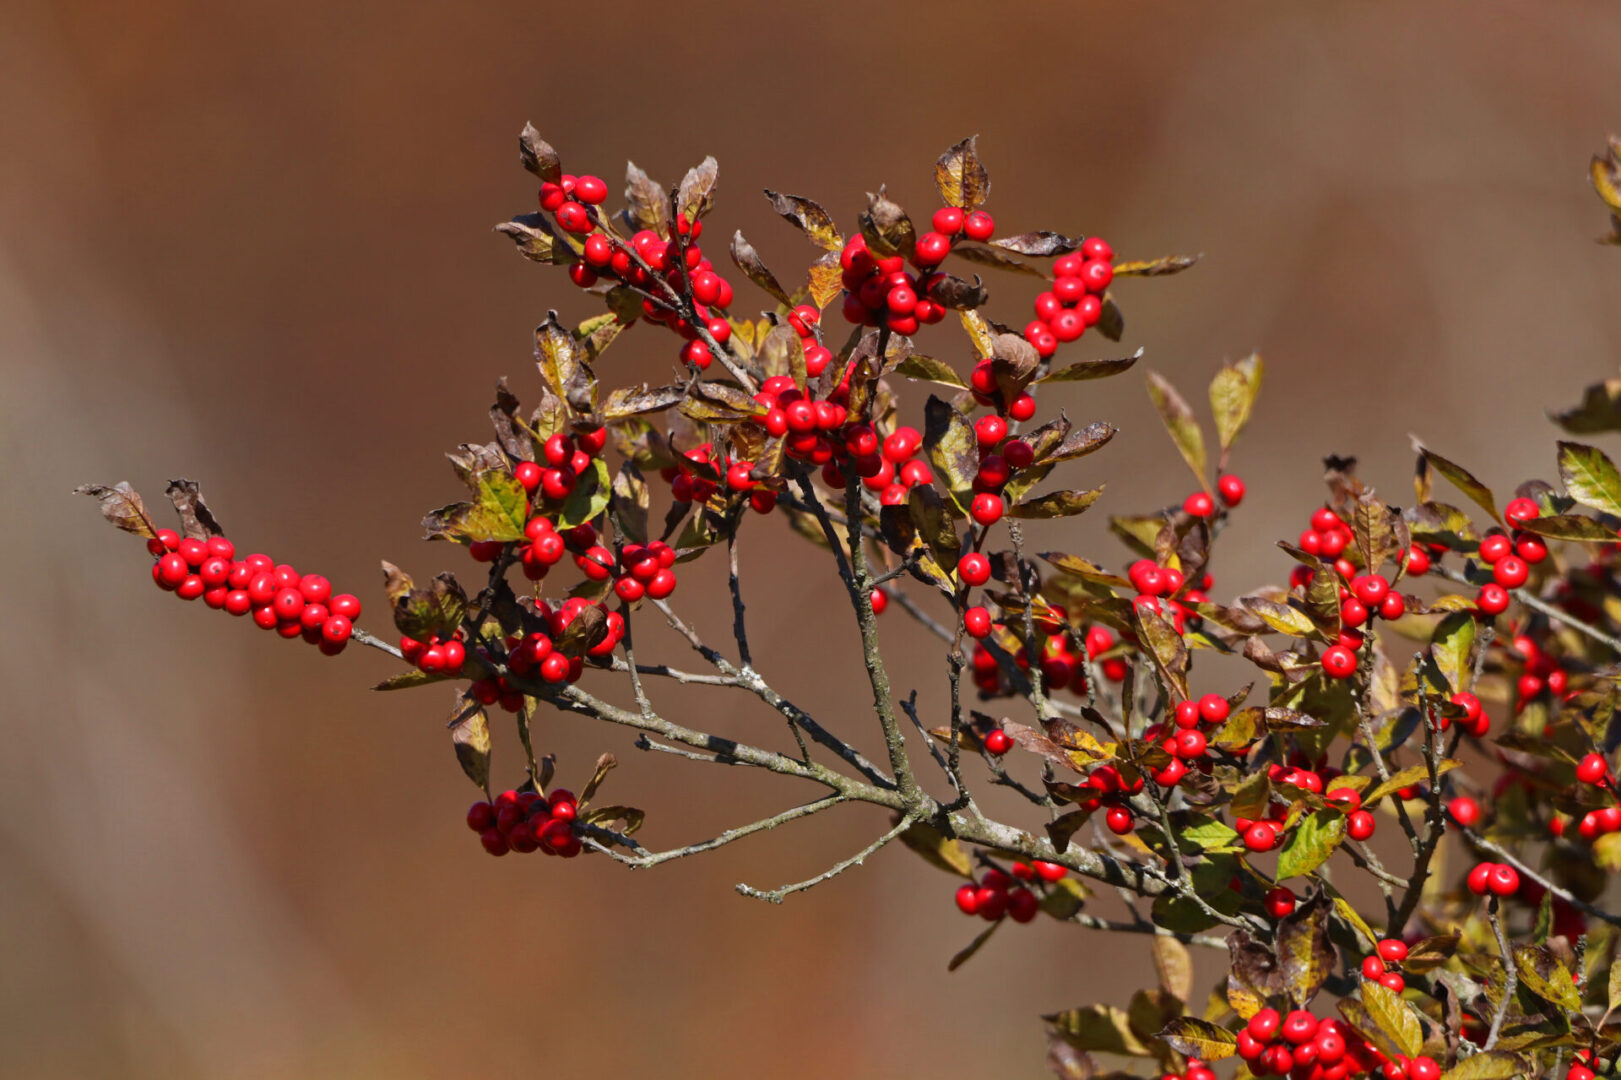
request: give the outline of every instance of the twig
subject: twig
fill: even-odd
[[[1470,845],[1503,860],[1516,868],[1522,875],[1541,886],[1554,896],[1586,914],[1617,926],[1621,926],[1621,916],[1608,912],[1581,899],[1532,868],[1514,853],[1469,829],[1462,829],[1462,835]]]
[[[1518,981],[1515,960],[1504,933],[1499,915],[1499,898],[1493,895],[1488,904],[1488,918],[1496,939],[1505,971],[1505,985],[1502,996],[1495,1012],[1486,1041],[1482,1047],[1483,1051],[1491,1051],[1497,1042],[1510,1005],[1515,997]]]
[[[834,794],[752,823],[727,830],[708,840],[664,851],[627,856],[600,845],[594,845],[599,850],[636,869],[644,869],[677,859],[712,851],[750,835],[775,828],[788,822],[810,816],[847,801],[846,796]],[[636,841],[611,830],[581,823],[578,830],[586,836],[601,841],[606,841],[644,851]]]
[[[735,889],[743,895],[768,902],[779,904],[790,894],[808,889],[834,877],[855,866],[863,865],[865,860],[911,826],[915,820],[909,815],[903,815],[897,824],[855,855],[838,863],[822,873],[804,881],[771,890],[761,890],[740,882]]]

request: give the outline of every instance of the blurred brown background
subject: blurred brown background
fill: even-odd
[[[157,499],[168,476],[198,477],[233,536],[360,592],[378,617],[377,557],[432,574],[453,554],[417,541],[418,515],[456,496],[442,450],[487,435],[483,413],[496,375],[532,388],[529,331],[549,306],[581,311],[562,276],[520,261],[489,226],[534,204],[513,143],[531,119],[576,170],[618,179],[627,156],[668,182],[708,151],[722,161],[715,244],[741,225],[782,276],[811,250],[767,210],[762,186],[818,196],[846,222],[877,183],[926,217],[933,156],[978,131],[1000,227],[1105,234],[1125,257],[1206,252],[1194,273],[1121,287],[1128,337],[1199,404],[1215,365],[1259,347],[1269,362],[1259,418],[1235,459],[1252,488],[1219,571],[1222,597],[1285,570],[1265,544],[1297,530],[1311,506],[1322,452],[1361,453],[1365,474],[1402,500],[1414,431],[1500,488],[1553,470],[1545,411],[1612,370],[1621,340],[1621,258],[1591,242],[1605,220],[1583,177],[1587,158],[1621,122],[1621,10],[1610,4],[1359,5],[821,4],[810,10],[738,4],[11,3],[0,41],[0,294],[7,618],[0,663],[10,690],[0,782],[0,1074],[9,1077],[440,1077],[544,1072],[588,1077],[1033,1076],[1041,1074],[1038,1012],[1124,995],[1147,974],[1142,946],[1050,924],[1012,929],[955,976],[944,961],[979,928],[953,911],[949,881],[898,849],[777,909],[737,897],[730,886],[796,881],[859,847],[883,821],[859,807],[646,876],[605,863],[486,858],[459,819],[472,794],[445,745],[443,694],[369,695],[390,664],[358,649],[332,662],[156,592],[138,543],[103,526],[74,484],[128,479]],[[837,727],[864,728],[863,691],[843,609],[773,523],[745,540],[761,666]],[[559,718],[541,734],[576,787],[601,748],[622,757],[607,794],[646,807],[650,842],[679,843],[810,796],[802,787],[635,752],[623,733]],[[1190,488],[1133,375],[1065,392],[1072,417],[1112,419],[1123,435],[1072,474],[1078,484],[1109,478],[1112,511],[1158,506]],[[669,715],[776,743],[779,723],[746,703],[660,690]],[[937,708],[945,680],[927,640],[890,614],[897,683]],[[660,378],[674,349],[638,330],[608,354],[607,379]],[[686,575],[677,606],[723,637],[714,565]],[[1100,514],[1046,540],[1112,561]],[[1023,324],[1031,289],[996,278],[997,314]],[[961,363],[965,350],[943,326],[925,349]],[[511,733],[500,732],[503,776],[516,780]],[[686,662],[678,646],[648,630],[647,646]],[[1114,351],[1089,337],[1075,357]]]

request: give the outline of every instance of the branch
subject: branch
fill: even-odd
[[[855,866],[862,865],[868,857],[880,849],[913,824],[915,820],[908,814],[904,814],[896,825],[855,855],[836,864],[825,872],[807,880],[772,890],[760,890],[743,883],[737,885],[736,890],[743,895],[773,903],[781,904],[787,895],[808,889],[834,877]]]
[[[1514,999],[1518,982],[1515,961],[1505,936],[1499,916],[1499,898],[1493,895],[1488,904],[1488,918],[1496,939],[1505,969],[1505,988],[1493,1018],[1487,1038],[1482,1048],[1484,1052],[1492,1050],[1497,1042],[1510,1005]]]
[[[807,713],[780,695],[754,669],[739,669],[717,651],[704,644],[697,632],[677,616],[665,600],[656,600],[652,603],[665,617],[673,629],[687,639],[692,646],[723,674],[735,680],[733,684],[749,691],[784,715],[793,724],[804,730],[817,743],[831,750],[874,784],[884,787],[895,787],[894,782],[850,745],[824,728]]]
[[[635,869],[644,869],[677,859],[712,851],[749,835],[773,829],[788,822],[813,815],[849,800],[841,794],[834,794],[749,824],[728,830],[708,840],[656,853],[646,852],[634,839],[601,827],[582,823],[580,829],[592,842],[592,847]],[[609,848],[603,841],[629,847],[642,854],[625,855]]]

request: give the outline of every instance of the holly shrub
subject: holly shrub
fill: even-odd
[[[704,240],[718,175],[711,157],[668,190],[631,165],[620,210],[598,176],[564,174],[556,151],[526,127],[520,160],[539,183],[539,210],[498,226],[528,260],[558,267],[606,310],[572,328],[551,313],[534,334],[539,379],[495,390],[494,439],[448,455],[468,495],[424,518],[427,537],[461,546],[478,586],[445,572],[424,583],[382,564],[397,644],[360,630],[361,600],[265,554],[240,555],[190,481],[170,484],[180,528],[158,528],[129,484],[85,487],[114,524],[145,539],[158,587],[335,655],[357,641],[405,663],[380,691],[441,685],[455,696],[449,725],[460,766],[482,791],[466,822],[489,855],[599,856],[640,868],[692,856],[851,802],[886,807],[893,825],[847,859],[804,882],[740,893],[773,902],[838,876],[896,839],[953,879],[938,896],[985,925],[949,966],[965,964],[1002,926],[1044,917],[1143,940],[1159,979],[1125,1006],[1089,1004],[1045,1016],[1051,1067],[1082,1079],[1138,1059],[1170,1079],[1233,1076],[1478,1080],[1547,1074],[1585,1080],[1617,1066],[1620,918],[1600,902],[1621,866],[1621,807],[1611,760],[1621,736],[1621,473],[1599,448],[1560,441],[1556,483],[1532,478],[1504,499],[1457,463],[1420,444],[1412,498],[1397,508],[1357,477],[1353,459],[1328,458],[1323,497],[1299,502],[1300,533],[1246,559],[1275,567],[1280,583],[1222,602],[1212,598],[1215,542],[1247,494],[1229,459],[1256,403],[1264,368],[1258,355],[1220,368],[1208,387],[1215,441],[1171,382],[1149,372],[1146,389],[1197,483],[1181,505],[1110,517],[1124,560],[1027,549],[1022,523],[1083,514],[1103,493],[1055,486],[1072,461],[1104,449],[1116,429],[1041,411],[1044,389],[1125,374],[1139,358],[1064,358],[1079,341],[1123,336],[1118,282],[1186,270],[1192,258],[1121,260],[1103,238],[1002,231],[985,207],[991,184],[970,138],[935,163],[941,205],[922,227],[880,189],[847,236],[816,201],[767,191],[771,204],[818,252],[803,279],[778,277],[739,232],[719,263]],[[754,516],[782,514],[807,543],[793,569],[843,583],[885,752],[879,761],[778,691],[753,664],[735,551]],[[695,844],[655,851],[637,840],[644,812],[598,799],[614,757],[605,753],[576,793],[554,784],[554,759],[533,747],[550,708],[636,730],[639,749],[778,773],[815,799]],[[666,720],[653,698],[692,683],[732,689],[785,720],[778,745],[751,745]],[[885,660],[880,622],[890,610],[941,640],[947,714],[924,716]],[[677,611],[684,563],[728,557],[733,640],[711,645]],[[675,377],[665,385],[603,386],[602,355],[635,325],[669,350]],[[1574,437],[1621,431],[1621,380],[1608,380],[1555,420]],[[980,268],[1004,273],[1031,298],[1034,318],[1020,329],[989,320]],[[693,648],[690,672],[634,652],[638,620],[663,620]],[[514,723],[525,752],[519,785],[493,789],[489,724]],[[1254,670],[1248,681],[1193,687],[1194,658],[1220,653]],[[1020,822],[988,818],[973,794],[985,782],[1014,791],[1031,805]],[[1621,240],[1621,141],[1592,168]],[[1225,953],[1225,975],[1196,994],[1190,947]],[[1124,916],[1097,914],[1099,891],[1124,898]]]

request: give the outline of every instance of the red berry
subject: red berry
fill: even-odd
[[[1358,575],[1351,583],[1351,591],[1368,608],[1378,607],[1388,593],[1389,587],[1387,580],[1383,576],[1376,574]]]
[[[1333,678],[1342,679],[1347,678],[1356,672],[1358,665],[1356,654],[1341,644],[1327,648],[1322,655],[1321,662],[1324,672]]]
[[[1482,863],[1475,866],[1467,876],[1467,886],[1469,890],[1477,895],[1486,895],[1490,890],[1491,876],[1496,864],[1488,863]]]
[[[1479,556],[1482,562],[1489,564],[1495,564],[1498,560],[1511,553],[1512,549],[1512,543],[1509,537],[1501,533],[1493,533],[1482,539],[1479,545]]]
[[[1465,796],[1460,796],[1454,798],[1447,803],[1447,812],[1460,826],[1471,827],[1479,822],[1481,815],[1479,803],[1471,797]]]
[[[982,447],[993,447],[1002,442],[1007,434],[1007,424],[1000,416],[988,415],[979,419],[975,425],[975,431],[978,444]]]
[[[935,232],[948,236],[954,235],[964,227],[966,214],[960,207],[942,207],[933,214],[931,224]]]
[[[1387,969],[1383,960],[1378,955],[1369,955],[1362,961],[1361,970],[1364,978],[1371,980],[1377,980],[1386,973]]]
[[[1416,545],[1409,549],[1404,561],[1404,569],[1409,575],[1418,576],[1427,573],[1431,565],[1431,561],[1428,554]]]
[[[1482,587],[1477,598],[1477,606],[1480,612],[1488,616],[1494,616],[1500,614],[1508,608],[1510,600],[1508,593],[1500,584],[1492,583]]]
[[[1292,913],[1296,905],[1297,897],[1287,888],[1279,886],[1268,891],[1264,898],[1264,905],[1268,913],[1272,918],[1281,919]]]
[[[1524,584],[1529,575],[1529,566],[1525,560],[1516,555],[1505,555],[1493,564],[1493,576],[1496,583],[1506,589],[1517,588]]]
[[[1511,500],[1503,510],[1503,518],[1512,525],[1520,525],[1540,515],[1540,508],[1532,499],[1520,497]]]
[[[1275,825],[1267,821],[1253,822],[1243,834],[1243,842],[1248,850],[1259,853],[1269,851],[1277,844],[1277,830]]]
[[[1360,809],[1348,815],[1346,825],[1347,833],[1353,840],[1364,841],[1372,837],[1375,831],[1376,821],[1372,813],[1364,809]]]
[[[1601,783],[1608,774],[1608,766],[1605,757],[1597,753],[1589,753],[1581,759],[1576,769],[1576,778],[1584,784],[1596,785]]]
[[[991,579],[991,561],[984,555],[978,552],[969,552],[958,561],[957,570],[963,581],[970,586],[982,586]]]
[[[982,527],[988,527],[1000,520],[1004,511],[1004,504],[1001,496],[989,493],[980,493],[974,497],[970,509],[970,513],[974,521]]]
[[[986,608],[979,606],[975,606],[967,609],[964,613],[963,618],[965,631],[972,637],[976,639],[981,639],[988,635],[991,629],[991,618]]]
[[[1183,503],[1183,508],[1186,513],[1197,518],[1206,518],[1212,516],[1215,512],[1215,501],[1207,492],[1197,492],[1188,496]]]
[[[976,210],[966,216],[963,226],[963,232],[969,239],[977,241],[987,241],[994,235],[994,219],[988,213]]]
[[[1246,1030],[1252,1037],[1262,1043],[1270,1043],[1277,1034],[1281,1025],[1281,1018],[1276,1009],[1264,1008],[1254,1014],[1247,1023]]]
[[[1488,887],[1493,894],[1500,897],[1506,897],[1514,894],[1519,890],[1520,880],[1517,870],[1506,864],[1496,864],[1490,871],[1488,882]]]
[[[1113,806],[1108,809],[1105,816],[1105,822],[1110,831],[1118,835],[1124,835],[1132,831],[1134,824],[1134,820],[1130,810],[1121,806]]]
[[[1238,477],[1231,474],[1224,474],[1217,480],[1217,490],[1223,502],[1229,507],[1236,507],[1241,503],[1246,491],[1246,484]]]
[[[999,728],[991,731],[984,737],[984,746],[986,751],[994,756],[1001,756],[1007,753],[1012,747],[1012,741],[1005,731]]]
[[[977,899],[978,887],[971,883],[965,883],[956,890],[954,898],[957,906],[961,912],[967,915],[974,915],[977,911]]]

